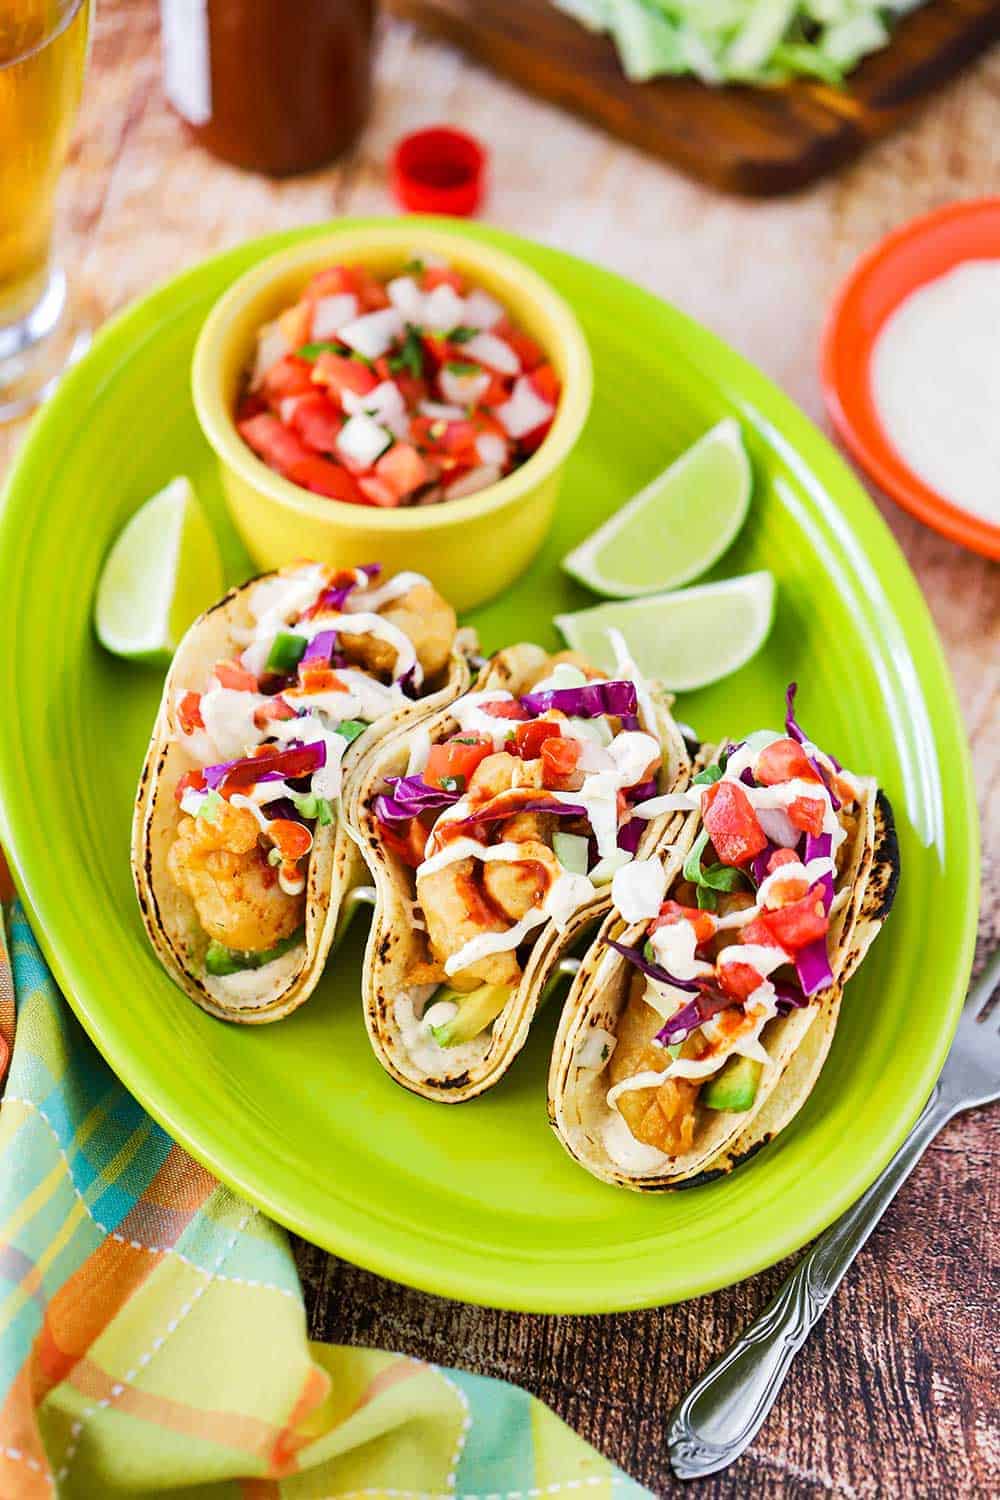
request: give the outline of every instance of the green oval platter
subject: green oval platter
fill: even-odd
[[[751,365],[690,319],[631,284],[580,260],[479,225],[460,231],[507,247],[550,279],[576,309],[594,351],[594,410],[567,472],[556,525],[540,556],[514,589],[474,614],[485,650],[524,637],[555,645],[552,615],[592,601],[559,570],[560,557],[706,428],[729,412],[741,420],[757,481],[749,522],[711,577],[770,567],[779,581],[775,629],[760,656],[730,679],[680,700],[677,712],[709,738],[781,723],[785,683],[799,680],[799,714],[812,735],[857,771],[877,773],[896,809],[904,870],[894,913],[847,995],[834,1047],[813,1096],[780,1140],[727,1180],[653,1199],[596,1183],[565,1155],[546,1124],[545,1076],[558,1002],[552,1001],[509,1076],[488,1096],[456,1109],[432,1105],[394,1086],[371,1057],[360,1008],[359,975],[366,918],[359,916],[310,1003],[274,1027],[235,1027],[213,1020],[188,1002],[164,975],[145,940],[129,876],[128,832],[135,785],[161,687],[160,674],[107,657],[92,636],[91,603],[104,552],[130,513],[175,473],[188,472],[212,515],[232,580],[251,571],[226,517],[213,459],[196,422],[189,392],[190,353],[207,311],[235,277],[274,249],[331,225],[248,243],[184,273],[115,318],[37,417],[7,484],[0,525],[0,580],[5,622],[0,660],[2,837],[46,955],[77,1015],[118,1074],[169,1133],[232,1187],[305,1238],[385,1275],[454,1298],[533,1311],[597,1313],[707,1294],[793,1253],[854,1201],[896,1150],[927,1097],[946,1052],[969,977],[978,908],[977,824],[968,751],[950,678],[925,604],[887,528],[845,464],[799,410]]]

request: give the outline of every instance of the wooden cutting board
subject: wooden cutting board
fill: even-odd
[[[931,0],[899,23],[889,46],[862,63],[843,90],[801,80],[777,88],[709,87],[689,78],[630,83],[623,75],[612,42],[594,34],[544,0],[387,0],[390,10],[462,48],[497,74],[606,128],[614,134],[723,189],[749,195],[773,195],[798,189],[852,157],[868,142],[886,133],[1000,35],[1000,0]]]

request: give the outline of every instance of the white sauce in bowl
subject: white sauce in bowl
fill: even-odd
[[[872,396],[880,422],[897,453],[918,478],[952,504],[1000,526],[1000,260],[970,260],[912,292],[888,318],[875,341],[870,368]]]

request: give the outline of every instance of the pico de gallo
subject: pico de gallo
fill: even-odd
[[[678,773],[661,736],[650,692],[619,638],[618,674],[610,680],[565,658],[550,659],[545,676],[519,696],[500,688],[486,688],[463,696],[448,709],[458,728],[445,740],[412,750],[408,775],[388,778],[373,807],[385,846],[412,874],[414,894],[427,930],[427,956],[407,978],[414,985],[443,986],[419,1014],[410,1014],[411,995],[397,997],[395,1022],[426,1057],[429,1041],[447,1049],[473,1040],[497,1017],[521,979],[524,953],[546,922],[561,930],[633,859],[648,825],[634,807],[669,786]]]
[[[415,257],[397,275],[384,279],[358,265],[334,265],[313,275],[299,299],[258,332],[255,362],[236,407],[236,426],[245,443],[272,469],[298,485],[331,499],[378,507],[431,504],[473,494],[515,470],[539,447],[553,423],[560,396],[560,382],[542,347],[512,321],[501,303],[437,257]]]
[[[302,943],[310,856],[322,832],[336,821],[345,752],[371,725],[426,692],[447,671],[457,628],[455,613],[422,575],[402,572],[380,583],[378,564],[338,571],[316,562],[292,565],[257,581],[246,594],[247,625],[231,629],[231,650],[221,659],[204,665],[200,677],[176,688],[171,709],[171,736],[188,765],[175,783],[178,824],[166,861],[171,880],[189,897],[206,941],[204,971],[218,981],[278,962]]]
[[[630,944],[609,942],[635,969],[616,1037],[600,1033],[609,1107],[621,1118],[608,1121],[607,1144],[617,1158],[635,1163],[636,1153],[620,1133],[623,1120],[632,1140],[669,1158],[691,1150],[702,1110],[750,1110],[769,1059],[761,1034],[775,1016],[803,1006],[834,981],[828,943],[831,921],[849,896],[845,884],[866,786],[806,738],[794,716],[795,684],[789,688],[785,735],[763,730],[729,746],[686,787],[687,806],[698,814],[695,837],[678,878],[667,894],[660,859],[641,862],[612,887],[616,907],[629,923],[646,923],[644,939]],[[661,798],[638,803],[635,814],[656,816]]]

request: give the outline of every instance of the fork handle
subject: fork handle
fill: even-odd
[[[795,1356],[826,1308],[844,1275],[933,1138],[955,1112],[936,1089],[900,1150],[864,1195],[814,1243],[761,1314],[687,1392],[673,1412],[666,1435],[675,1474],[682,1479],[700,1478],[727,1467],[744,1452],[765,1422]]]

